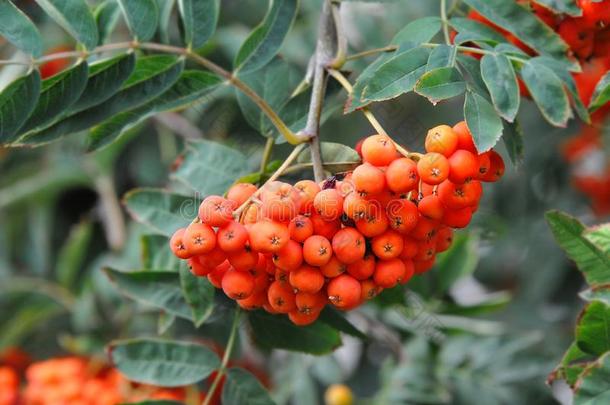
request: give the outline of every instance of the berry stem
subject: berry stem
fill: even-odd
[[[202,405],[209,405],[213,397],[222,377],[226,371],[229,359],[230,361],[231,354],[235,345],[235,340],[237,333],[239,324],[239,320],[241,312],[239,306],[237,306],[233,320],[230,333],[220,367],[206,395],[206,397]]]

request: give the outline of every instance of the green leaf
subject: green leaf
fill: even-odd
[[[576,17],[582,16],[583,11],[578,5],[576,0],[536,0],[536,3],[543,5],[552,10],[557,14],[567,14],[571,16]]]
[[[176,0],[155,0],[157,4],[159,11],[159,22],[158,33],[159,39],[161,43],[170,44],[170,24],[172,23],[172,19],[174,7]]]
[[[489,43],[493,45],[499,43],[507,41],[499,32],[484,24],[469,18],[457,17],[450,18],[450,24],[458,33],[453,42],[458,45],[468,42],[477,41],[481,41]]]
[[[578,294],[583,299],[590,302],[593,301],[600,301],[606,305],[610,306],[610,284],[603,284],[590,288]]]
[[[178,0],[180,14],[182,19],[184,40],[188,47],[196,49],[204,45],[213,34],[216,28],[219,12],[220,5],[218,0]]]
[[[25,141],[38,143],[52,141],[67,135],[75,133],[91,128],[118,113],[141,106],[161,95],[177,81],[183,68],[183,61],[176,62],[174,57],[163,55],[157,55],[138,59],[135,69],[132,74],[124,84],[120,91],[101,104],[71,116],[38,133],[34,133],[25,138]]]
[[[540,64],[525,63],[520,72],[522,78],[532,97],[540,109],[543,115],[548,122],[555,126],[565,127],[572,115],[568,97],[561,81],[550,68]]]
[[[423,43],[428,42],[439,32],[442,26],[442,23],[440,18],[436,16],[429,16],[427,17],[419,18],[409,23],[396,34],[390,42],[393,45],[399,45],[405,42],[415,45],[419,45]]]
[[[142,42],[150,40],[155,34],[159,20],[159,10],[155,0],[117,0],[120,6],[130,31],[135,36],[137,40]]]
[[[130,380],[141,383],[164,387],[174,387],[190,385],[199,382],[208,376],[221,365],[217,355],[210,349],[200,344],[156,339],[132,339],[112,342],[108,347],[108,351],[113,364]]]
[[[590,365],[585,369],[576,383],[574,401],[574,405],[601,405],[610,402],[610,352],[606,354]]]
[[[572,388],[584,370],[588,363],[590,356],[580,350],[575,342],[573,342],[564,355],[560,363],[549,377],[551,381],[559,378],[565,380]]]
[[[593,95],[589,104],[589,109],[592,113],[606,104],[610,101],[610,72],[607,72],[599,81],[596,86]]]
[[[438,271],[438,292],[445,293],[457,281],[464,276],[471,275],[475,270],[478,264],[479,257],[477,251],[478,239],[472,233],[471,235],[461,233],[455,235],[454,242],[449,250],[438,255],[437,265]]]
[[[357,152],[350,147],[339,143],[327,142],[321,142],[320,147],[322,160],[326,163],[359,163],[361,159]],[[311,163],[311,148],[306,148],[297,158],[297,163]]]
[[[58,117],[72,106],[80,97],[85,89],[88,78],[88,67],[87,63],[83,61],[74,67],[42,82],[42,90],[35,108],[29,118],[20,130],[20,133],[25,133],[29,131],[37,131],[49,125]]]
[[[468,78],[467,80],[474,91],[478,92],[480,94],[486,94],[486,86],[483,80],[481,75],[480,62],[479,60],[471,56],[459,53],[456,58],[459,65],[463,72],[465,72]]]
[[[520,125],[517,121],[511,123],[507,122],[504,123],[504,131],[503,140],[511,162],[516,166],[522,163],[524,158],[524,145],[523,132]]]
[[[40,34],[34,23],[9,0],[0,0],[0,36],[4,38],[23,51],[35,57],[39,57],[42,52],[42,46],[43,42]]]
[[[157,334],[161,336],[165,334],[174,324],[176,320],[176,316],[163,312],[162,311],[159,315],[157,323]]]
[[[98,31],[95,20],[87,4],[84,0],[35,0],[38,4],[50,17],[70,34],[74,38],[88,49],[94,49],[98,44]]]
[[[521,98],[516,75],[510,60],[504,55],[500,54],[490,54],[482,56],[481,65],[481,71],[482,77],[488,89],[497,112],[507,121],[513,122],[518,112]]]
[[[252,374],[246,370],[241,368],[231,368],[227,370],[226,379],[222,392],[222,404],[255,405],[274,405],[275,403],[260,381]]]
[[[466,90],[466,82],[456,67],[441,67],[429,71],[423,74],[419,79],[415,85],[415,92],[429,99],[434,104],[440,101],[460,95]]]
[[[584,233],[584,237],[592,243],[601,249],[606,254],[610,255],[610,223],[595,226],[587,229]]]
[[[184,160],[180,166],[171,176],[180,181],[201,195],[205,196],[213,194],[223,194],[233,183],[237,178],[242,176],[247,173],[247,160],[245,156],[237,150],[215,142],[204,140],[190,142]]]
[[[363,340],[367,340],[368,338],[365,334],[358,329],[350,322],[338,311],[330,306],[326,306],[322,311],[318,320],[332,327],[337,330],[358,338]]]
[[[576,342],[580,350],[595,356],[599,356],[610,350],[610,306],[600,301],[593,301],[587,305],[580,315],[576,329]]]
[[[183,291],[184,298],[191,308],[192,312],[192,317],[195,327],[202,325],[211,315],[214,308],[214,301],[215,287],[204,277],[195,277],[186,266],[182,265],[179,270],[181,287]]]
[[[115,28],[121,14],[119,6],[115,0],[106,0],[98,5],[94,12],[94,16],[98,29],[98,44],[102,45],[108,40]]]
[[[160,269],[169,270],[178,269],[182,261],[174,255],[170,248],[167,237],[163,235],[143,235],[140,239],[140,246],[142,265],[143,270],[156,270]]]
[[[546,55],[552,57],[569,68],[578,71],[579,67],[578,64],[570,60],[567,56],[568,46],[555,31],[540,20],[533,14],[515,2],[502,0],[464,0],[465,3],[475,9],[489,20],[503,28],[511,32],[526,44],[542,55]]]
[[[120,136],[144,120],[160,112],[185,108],[201,99],[215,89],[221,82],[219,77],[211,73],[203,71],[185,71],[171,88],[150,102],[138,108],[120,113],[108,119],[92,129],[89,135],[88,151],[95,150],[106,146],[117,140]]]
[[[367,86],[364,89],[362,97],[366,100],[371,101],[379,101],[391,99],[397,97],[402,94],[413,90],[415,83],[425,71],[429,55],[429,50],[422,48],[415,48],[394,57],[383,64],[372,74]]]
[[[73,287],[79,272],[83,267],[89,245],[93,232],[93,227],[91,222],[85,221],[73,226],[67,239],[58,254],[56,266],[56,275],[58,283],[70,291]]]
[[[260,68],[269,63],[278,52],[297,14],[299,1],[297,0],[273,0],[263,21],[250,34],[241,46],[236,56],[234,63],[234,69],[242,73],[251,72]]]
[[[545,216],[548,223],[555,238],[558,243],[567,254],[576,264],[584,276],[588,284],[593,287],[610,283],[610,257],[583,236],[585,228],[579,221],[572,217],[558,211],[549,211]]]
[[[480,95],[471,91],[467,91],[464,107],[464,114],[468,127],[472,133],[475,144],[480,154],[494,147],[502,134],[503,128],[502,121],[489,101]]]
[[[197,214],[199,203],[192,198],[185,196],[171,193],[160,189],[144,188],[131,190],[123,196],[123,201],[129,214],[131,215],[133,219],[148,226],[155,231],[162,235],[171,236],[178,228],[187,226]]]
[[[180,284],[179,273],[171,271],[152,271],[122,272],[109,268],[105,268],[104,271],[114,285],[126,296],[132,299],[149,306],[160,309],[168,313],[187,320],[192,320],[191,309],[183,296]]]
[[[248,318],[252,329],[253,338],[261,347],[269,349],[283,349],[302,352],[319,355],[328,353],[341,345],[341,339],[338,332],[324,323],[318,322],[302,327],[297,326],[291,323],[285,315],[274,315],[268,314],[262,311],[255,311],[248,314]]]
[[[452,66],[456,56],[456,48],[452,46],[442,44],[432,49],[429,56],[426,67],[426,72],[434,70],[437,68],[447,67]]]
[[[40,75],[37,70],[33,70],[27,75],[18,79],[7,86],[0,94],[0,144],[5,144],[14,141],[17,137],[19,130],[26,121],[36,106],[39,97],[41,84]]]
[[[41,305],[41,302],[26,304],[15,310],[6,321],[2,323],[2,327],[0,330],[0,351],[10,346],[21,346],[22,340],[37,328],[44,328],[44,325],[52,319],[64,313],[66,309],[62,307],[55,302],[50,300]]]

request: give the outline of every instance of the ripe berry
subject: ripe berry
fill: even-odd
[[[453,230],[448,227],[444,227],[439,229],[437,234],[436,243],[436,252],[438,253],[446,251],[451,245],[453,241]]]
[[[290,272],[289,275],[289,283],[297,292],[316,293],[321,290],[324,284],[324,277],[318,268],[306,265],[304,265],[299,268]]]
[[[391,288],[395,286],[405,277],[406,271],[404,263],[399,259],[392,259],[390,260],[378,261],[373,278],[374,282],[381,287],[386,288]]]
[[[475,154],[478,154],[472,135],[465,121],[461,121],[454,125],[453,128],[454,133],[458,136],[458,142],[457,149],[467,150],[468,151]]]
[[[339,231],[341,227],[341,224],[339,220],[326,220],[317,214],[315,213],[310,216],[314,229],[314,234],[319,235],[331,240],[335,233]]]
[[[490,156],[491,151],[489,151],[484,153],[477,156],[477,164],[478,168],[477,173],[477,179],[480,179],[486,175],[489,171],[491,167],[491,163]]]
[[[412,202],[405,199],[394,199],[386,208],[386,210],[389,222],[389,226],[394,230],[402,234],[407,234],[416,226],[418,218],[418,207]]]
[[[594,46],[594,32],[591,28],[587,27],[583,24],[584,18],[572,18],[568,17],[559,24],[558,33],[569,46],[574,55],[580,59],[586,59],[590,57],[593,52]]]
[[[292,323],[298,326],[305,326],[311,324],[316,321],[319,316],[320,312],[314,312],[306,313],[296,310],[288,313],[289,318]]]
[[[233,269],[229,269],[223,276],[221,285],[224,292],[227,296],[233,299],[243,299],[248,297],[253,293],[255,284],[253,276],[248,272],[240,271]]]
[[[222,281],[224,276],[229,269],[233,269],[229,262],[226,259],[224,262],[214,268],[207,276],[209,282],[216,288],[222,288]]]
[[[325,405],[352,405],[354,402],[352,391],[346,385],[338,384],[332,384],[326,391],[324,397]]]
[[[219,247],[226,252],[232,252],[241,249],[248,241],[249,237],[247,229],[240,222],[232,221],[225,226],[219,229],[217,235],[217,242]]]
[[[186,229],[182,237],[182,240],[186,249],[193,255],[197,255],[210,252],[216,245],[216,235],[213,229],[208,225],[200,223],[191,223]]]
[[[207,276],[213,269],[213,268],[206,267],[202,265],[199,261],[197,257],[193,257],[188,259],[188,262],[189,268],[192,274],[199,277]]]
[[[324,277],[331,278],[337,277],[339,275],[344,273],[347,269],[347,265],[339,260],[334,254],[329,261],[325,264],[319,267]]]
[[[237,300],[237,304],[242,308],[246,310],[254,310],[262,307],[269,302],[267,302],[267,296],[266,291],[256,292],[252,293],[249,297]]]
[[[288,228],[290,233],[290,238],[295,241],[302,242],[314,233],[314,228],[313,223],[310,218],[303,215],[298,215],[290,221]]]
[[[295,295],[291,288],[288,284],[277,281],[274,281],[269,287],[267,294],[268,302],[272,309],[278,313],[287,313],[296,309]]]
[[[383,288],[379,286],[371,279],[368,279],[361,281],[361,298],[363,301],[372,299],[378,295],[383,289]]]
[[[426,154],[418,161],[417,166],[418,173],[422,181],[428,184],[434,185],[439,184],[448,178],[449,172],[449,161],[441,154],[432,152]]]
[[[257,187],[255,185],[248,183],[237,183],[232,186],[227,192],[227,199],[234,202],[236,207],[240,206],[244,203],[257,191]]]
[[[226,253],[217,246],[213,250],[205,254],[198,256],[198,260],[204,267],[213,268],[223,263],[227,259]]]
[[[415,261],[413,262],[414,266],[414,274],[422,274],[426,272],[431,269],[434,265],[435,261],[435,259],[430,259],[432,260],[424,261]]]
[[[490,164],[490,168],[487,174],[483,176],[479,176],[481,180],[487,182],[495,182],[499,180],[503,175],[505,171],[505,165],[503,160],[501,156],[496,152],[492,150],[493,151],[489,151]]]
[[[419,213],[423,216],[429,219],[436,220],[442,219],[444,212],[444,208],[439,197],[436,195],[428,195],[419,201],[418,206]]]
[[[393,142],[388,136],[382,135],[374,135],[367,138],[362,145],[362,154],[364,162],[367,162],[375,166],[386,166],[392,162],[397,156],[397,152]]]
[[[314,209],[324,220],[334,220],[339,218],[343,212],[343,198],[337,190],[333,189],[327,189],[319,192],[314,199]]]
[[[474,180],[461,184],[454,184],[448,180],[439,185],[438,192],[439,199],[444,207],[451,209],[459,209],[477,204],[482,192],[479,181]]]
[[[347,217],[355,220],[366,216],[373,207],[370,207],[370,202],[365,199],[355,192],[352,192],[345,197],[343,201],[343,211]]]
[[[252,269],[257,265],[259,257],[257,252],[252,250],[251,245],[244,245],[240,250],[234,251],[227,254],[227,258],[229,262],[236,270],[241,271],[248,271]]]
[[[318,184],[313,181],[309,180],[303,180],[296,183],[294,187],[298,192],[300,200],[300,206],[299,213],[309,213],[313,208],[313,202],[316,195],[320,192],[320,188]]]
[[[297,215],[299,211],[301,202],[300,201],[299,192],[289,184],[277,181],[265,186],[261,194],[262,208],[263,215],[272,220],[283,222],[289,221]]]
[[[383,260],[387,260],[398,257],[402,252],[404,243],[403,238],[400,234],[391,230],[389,230],[384,233],[372,239],[371,245],[374,253],[377,257]]]
[[[362,195],[375,195],[381,193],[385,187],[385,175],[383,171],[371,164],[366,163],[357,167],[353,172],[352,179],[356,191]]]
[[[204,199],[199,208],[199,217],[203,223],[216,227],[221,227],[227,224],[232,218],[233,211],[235,208],[235,202],[228,200],[220,196],[211,195]]]
[[[301,312],[304,313],[320,312],[323,309],[327,302],[327,298],[325,293],[321,292],[313,293],[300,292],[296,294],[295,300],[297,309]]]
[[[332,279],[331,279],[327,286],[327,292],[329,301],[335,306],[342,309],[348,309],[358,305],[361,301],[361,286],[359,281],[349,275],[344,274]]]
[[[412,278],[415,273],[415,270],[414,261],[409,259],[402,260],[402,261],[405,267],[405,272],[402,278],[399,282],[399,283],[404,285],[405,284]]]
[[[438,226],[438,222],[424,217],[420,216],[416,226],[411,232],[410,235],[413,239],[415,239],[419,241],[424,240],[429,240],[433,238],[436,234]]]
[[[366,248],[365,240],[361,233],[355,229],[350,227],[347,227],[337,232],[333,237],[332,242],[332,249],[336,257],[343,263],[350,264],[362,259],[364,256]]]
[[[446,210],[443,218],[442,223],[449,227],[456,228],[464,228],[470,223],[472,216],[472,210],[469,206],[461,209],[455,210]]]
[[[425,148],[427,152],[434,152],[439,153],[447,157],[451,156],[456,151],[458,143],[458,137],[450,126],[446,125],[440,125],[428,131],[425,141]]]
[[[474,154],[465,150],[458,150],[450,156],[448,160],[450,169],[448,179],[454,183],[462,183],[469,179],[477,177],[478,161]]]
[[[172,236],[170,240],[170,247],[175,256],[181,259],[189,259],[192,255],[186,247],[183,241],[183,237],[185,233],[186,229],[182,228],[176,231]]]
[[[417,165],[413,160],[406,158],[395,159],[387,168],[385,175],[388,188],[392,191],[398,193],[404,193],[416,188],[419,180],[419,176],[417,170]]]
[[[417,254],[418,250],[418,241],[408,236],[407,236],[403,238],[403,250],[400,255],[399,258],[404,260],[407,259],[412,259]]]
[[[320,235],[313,235],[304,242],[303,249],[303,255],[305,262],[313,266],[321,266],[328,263],[333,253],[331,245],[328,239]]]
[[[273,254],[273,263],[279,268],[283,270],[290,271],[294,270],[300,267],[303,261],[303,257],[302,248],[301,244],[295,241],[290,240],[283,248]]]
[[[281,223],[270,220],[265,220],[252,224],[249,229],[248,228],[250,243],[253,249],[262,253],[268,253],[277,252],[287,244],[290,239],[290,234],[287,227]]]
[[[594,0],[579,0],[579,5],[583,12],[582,18],[589,28],[596,29],[607,27],[610,23],[610,1],[604,0],[598,2]]]
[[[347,271],[350,275],[358,280],[364,280],[369,278],[373,275],[376,265],[376,261],[374,255],[369,254],[364,257],[358,261],[347,266]]]
[[[423,261],[433,259],[436,253],[436,238],[430,240],[420,241],[418,244],[418,251],[413,260]]]
[[[388,229],[389,225],[389,220],[385,212],[380,209],[378,213],[374,214],[370,214],[362,218],[356,220],[355,223],[357,228],[364,236],[369,237],[374,237],[382,234]]]

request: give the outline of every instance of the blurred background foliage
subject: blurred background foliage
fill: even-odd
[[[274,397],[279,403],[314,404],[320,401],[324,386],[345,381],[359,398],[378,404],[401,403],[556,403],[544,381],[573,339],[573,323],[583,305],[577,295],[583,285],[582,278],[556,244],[543,216],[551,208],[567,211],[589,224],[596,221],[586,199],[571,188],[569,168],[559,154],[559,145],[579,130],[577,121],[564,130],[549,126],[525,98],[519,116],[524,135],[524,157],[520,164],[511,166],[502,181],[488,188],[468,233],[463,232],[452,250],[441,259],[436,269],[411,284],[410,292],[387,291],[376,302],[349,316],[350,321],[371,336],[366,342],[347,335],[342,348],[322,358],[278,350],[268,359],[242,334],[241,355],[270,374]],[[182,113],[164,113],[135,127],[117,143],[98,152],[86,154],[83,139],[74,136],[41,148],[0,150],[0,350],[17,345],[37,359],[70,353],[103,356],[103,347],[110,339],[163,332],[167,335],[191,337],[224,344],[228,329],[222,301],[205,325],[196,330],[185,321],[160,318],[152,308],[126,299],[111,285],[101,268],[141,269],[148,263],[169,260],[164,236],[144,237],[152,231],[130,219],[120,201],[127,191],[140,187],[157,187],[192,195],[184,180],[206,181],[215,175],[205,171],[206,162],[193,158],[196,170],[188,174],[179,163],[189,159],[200,140],[219,142],[243,153],[243,174],[257,170],[265,140],[242,114],[234,90],[224,87]],[[342,13],[352,52],[382,46],[411,19],[437,14],[437,2],[420,1],[408,3],[345,3]],[[427,128],[443,123],[453,124],[461,119],[461,99],[433,105],[412,93],[372,108],[390,135],[410,148],[421,149]],[[248,31],[264,17],[267,0],[224,0],[218,30],[206,50],[208,58],[228,67]],[[281,56],[295,71],[298,84],[313,50],[320,0],[302,1],[300,14],[282,49]],[[338,90],[328,99],[334,110],[321,129],[322,140],[352,145],[373,131],[360,114],[341,115],[345,95]],[[32,1],[22,6],[43,31],[46,49],[72,44],[59,28],[46,20]],[[0,88],[17,75],[14,67],[0,69]],[[283,159],[289,148],[278,144],[272,159]],[[12,49],[6,43],[0,46],[1,59],[11,58]],[[346,67],[358,73],[367,63],[355,60]],[[113,35],[118,38],[127,36],[126,28],[122,25]],[[168,35],[178,37],[175,20]],[[215,159],[225,157],[221,149]]]

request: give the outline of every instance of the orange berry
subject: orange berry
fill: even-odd
[[[276,252],[283,248],[288,242],[290,239],[290,234],[286,225],[270,220],[265,220],[252,224],[249,229],[248,228],[250,243],[253,249],[262,253],[269,253]]]
[[[434,265],[435,263],[435,259],[430,259],[432,260],[422,261],[415,261],[413,262],[414,268],[414,274],[422,274],[426,272],[431,269]]]
[[[361,286],[359,281],[349,275],[344,274],[330,280],[327,287],[328,300],[335,306],[342,309],[347,309],[352,308],[361,302]]]
[[[331,245],[328,239],[320,235],[314,235],[305,240],[303,247],[303,257],[305,262],[313,266],[321,266],[328,263],[333,253]]]
[[[394,230],[405,235],[416,226],[419,214],[417,206],[411,201],[404,199],[394,199],[386,208],[386,210],[389,222],[389,226]]]
[[[374,237],[382,234],[388,229],[389,225],[389,220],[387,216],[384,211],[379,208],[379,212],[375,214],[370,214],[363,218],[358,218],[355,222],[357,228],[364,236],[369,237]]]
[[[255,185],[248,183],[237,183],[230,187],[227,193],[227,199],[234,202],[236,207],[240,206],[244,203],[257,191],[257,187]]]
[[[352,179],[354,186],[357,192],[362,195],[373,195],[381,193],[384,189],[386,180],[384,172],[378,168],[368,163],[364,163],[356,168],[353,172]]]
[[[254,278],[255,282],[254,293],[258,293],[264,291],[265,293],[269,285],[274,278],[269,275],[266,271],[250,270],[250,274],[252,274]]]
[[[299,268],[290,272],[289,275],[289,283],[297,292],[316,293],[321,290],[324,284],[324,277],[318,268],[306,265],[304,265]]]
[[[364,257],[366,246],[365,240],[362,234],[355,229],[350,227],[339,230],[333,237],[332,242],[332,249],[336,257],[342,262],[348,264],[356,262]]]
[[[186,247],[183,241],[183,237],[185,233],[186,229],[184,228],[180,228],[174,233],[170,239],[170,247],[175,256],[181,259],[189,259],[192,255]]]
[[[313,222],[310,218],[303,215],[298,215],[290,221],[288,228],[290,233],[290,238],[295,241],[302,242],[306,239],[313,234],[314,230]]]
[[[277,181],[265,186],[261,194],[262,210],[264,216],[272,220],[283,222],[289,221],[298,214],[301,204],[298,190],[294,189],[292,185]]]
[[[601,29],[610,25],[610,2],[607,0],[598,1],[592,0],[579,0],[579,5],[583,12],[582,20],[587,24],[587,26],[593,29]]]
[[[289,318],[292,323],[298,326],[306,326],[316,321],[320,314],[320,312],[312,312],[306,313],[296,310],[287,313]]]
[[[403,285],[407,283],[413,276],[415,274],[415,270],[414,261],[410,259],[403,259],[402,261],[405,267],[405,272],[402,278],[399,282],[399,283]]]
[[[423,261],[433,259],[436,253],[436,238],[432,238],[434,239],[423,241],[418,242],[418,251],[413,260]]]
[[[222,281],[225,275],[229,269],[233,269],[229,262],[226,259],[224,262],[214,268],[207,276],[210,283],[216,288],[222,288]]]
[[[297,309],[301,312],[304,313],[320,312],[324,307],[328,300],[325,294],[321,291],[315,293],[299,292],[296,295],[295,300]]]
[[[221,264],[227,259],[226,252],[222,251],[218,245],[213,250],[205,254],[197,256],[198,261],[205,267],[211,268],[215,268],[217,266]]]
[[[273,254],[273,263],[279,268],[283,270],[290,271],[294,270],[300,267],[303,261],[303,257],[302,248],[301,244],[293,240],[289,240],[287,244],[281,249]]]
[[[370,279],[365,280],[361,281],[361,298],[363,301],[372,299],[378,295],[383,289],[383,288],[377,285],[374,281]]]
[[[580,59],[587,59],[592,55],[594,47],[595,37],[595,32],[590,28],[583,25],[583,18],[576,18],[566,17],[559,25],[557,32],[569,46],[571,52]]]
[[[470,206],[476,205],[481,197],[482,189],[480,182],[476,180],[474,180],[461,184],[455,184],[447,180],[440,185],[438,189],[438,198],[444,207],[455,210]]]
[[[376,263],[375,256],[370,254],[363,257],[362,259],[347,266],[347,271],[350,275],[358,280],[364,280],[370,278],[373,274],[375,269]]]
[[[467,180],[478,177],[478,160],[474,154],[465,150],[458,150],[450,156],[448,160],[450,169],[448,179],[454,183],[463,183]]]
[[[447,157],[451,156],[456,151],[458,143],[458,136],[449,125],[440,125],[429,130],[425,140],[425,150],[428,152],[434,152],[439,153]]]
[[[198,255],[207,253],[214,249],[216,245],[216,235],[213,229],[208,225],[200,223],[191,223],[186,229],[182,238],[185,248],[193,255]]]
[[[199,277],[207,276],[214,268],[207,267],[202,265],[199,261],[197,257],[193,257],[188,259],[188,262],[189,268],[192,274]]]
[[[199,208],[198,214],[201,221],[208,225],[216,227],[221,227],[227,224],[232,218],[233,212],[236,206],[234,201],[230,201],[220,196],[211,195],[205,198]]]
[[[419,213],[423,216],[429,219],[438,220],[442,219],[444,212],[444,208],[442,203],[438,196],[434,195],[428,195],[419,201],[418,206]]]
[[[334,220],[339,218],[343,212],[343,198],[337,189],[326,189],[319,192],[314,199],[314,209],[324,220]]]
[[[237,304],[242,308],[249,311],[261,308],[267,303],[267,296],[266,291],[262,291],[258,292],[255,292],[246,298],[240,299],[237,300]]]
[[[465,121],[461,121],[454,125],[453,128],[454,133],[458,136],[458,142],[457,149],[463,149],[475,154],[478,154],[472,135]]]
[[[248,272],[240,271],[233,269],[229,269],[223,276],[221,285],[224,292],[229,298],[236,300],[246,298],[250,296],[254,290],[254,277]]]
[[[288,271],[277,268],[275,268],[275,272],[274,279],[277,281],[284,283],[288,283],[289,277],[289,272]]]
[[[453,242],[453,230],[448,227],[444,227],[439,229],[437,234],[436,243],[436,252],[438,253],[446,251],[450,247]]]
[[[442,220],[442,223],[447,226],[454,228],[464,228],[470,223],[472,216],[472,211],[471,207],[466,207],[461,209],[455,210],[446,210]]]
[[[269,287],[267,294],[269,304],[274,311],[278,313],[287,313],[296,309],[295,295],[289,285],[275,280]]]
[[[398,259],[391,259],[389,260],[384,260],[377,263],[373,278],[374,282],[381,287],[386,288],[391,288],[397,285],[406,275],[406,269],[402,260]]]
[[[490,152],[492,151],[489,151],[477,156],[477,165],[478,167],[476,179],[480,179],[486,175],[489,171],[491,167]]]
[[[217,235],[217,242],[219,247],[226,252],[232,252],[241,249],[248,242],[249,236],[246,227],[240,223],[235,221],[231,221],[225,226],[219,229]]]
[[[388,167],[385,173],[387,185],[390,190],[396,193],[404,193],[416,188],[419,180],[419,176],[417,170],[417,163],[410,159],[406,158],[400,158],[393,161]]]
[[[341,222],[338,220],[326,220],[319,215],[315,213],[310,216],[314,229],[314,235],[319,235],[331,240],[334,235],[340,230],[341,226]]]
[[[398,257],[402,252],[404,244],[403,237],[399,233],[389,230],[384,233],[372,239],[371,245],[374,253],[377,257],[383,260],[387,260]]]
[[[441,154],[432,152],[426,154],[418,161],[417,166],[418,173],[422,181],[428,184],[434,185],[439,184],[445,180],[446,180],[449,174],[449,161]]]
[[[361,149],[364,162],[367,162],[376,166],[386,166],[392,162],[397,156],[396,148],[392,140],[388,136],[382,135],[373,135],[365,139]]]
[[[316,196],[321,190],[318,184],[313,181],[309,180],[302,180],[294,184],[294,188],[298,191],[299,198],[301,203],[299,213],[310,213],[313,208],[313,202]]]
[[[229,262],[236,270],[241,271],[248,271],[252,269],[257,265],[259,257],[258,252],[252,250],[252,248],[248,245],[244,245],[240,250],[234,251],[227,254],[227,258]]]
[[[483,176],[479,176],[480,180],[487,182],[495,182],[499,180],[504,174],[505,170],[505,165],[503,160],[501,156],[496,152],[492,150],[493,151],[489,151],[490,164],[490,168],[488,172]]]
[[[418,241],[408,236],[407,236],[403,238],[403,250],[400,255],[399,258],[404,260],[407,259],[412,259],[417,254],[418,250]]]
[[[334,254],[329,261],[325,264],[319,267],[323,275],[328,278],[333,278],[339,275],[344,273],[347,269],[347,264],[341,262]]]
[[[345,197],[343,201],[343,211],[349,218],[354,219],[364,218],[371,209],[369,201],[363,198],[356,192],[352,192]]]
[[[424,240],[429,240],[433,238],[436,234],[439,225],[437,221],[434,221],[421,216],[420,216],[416,226],[411,232],[409,236],[419,241]]]

